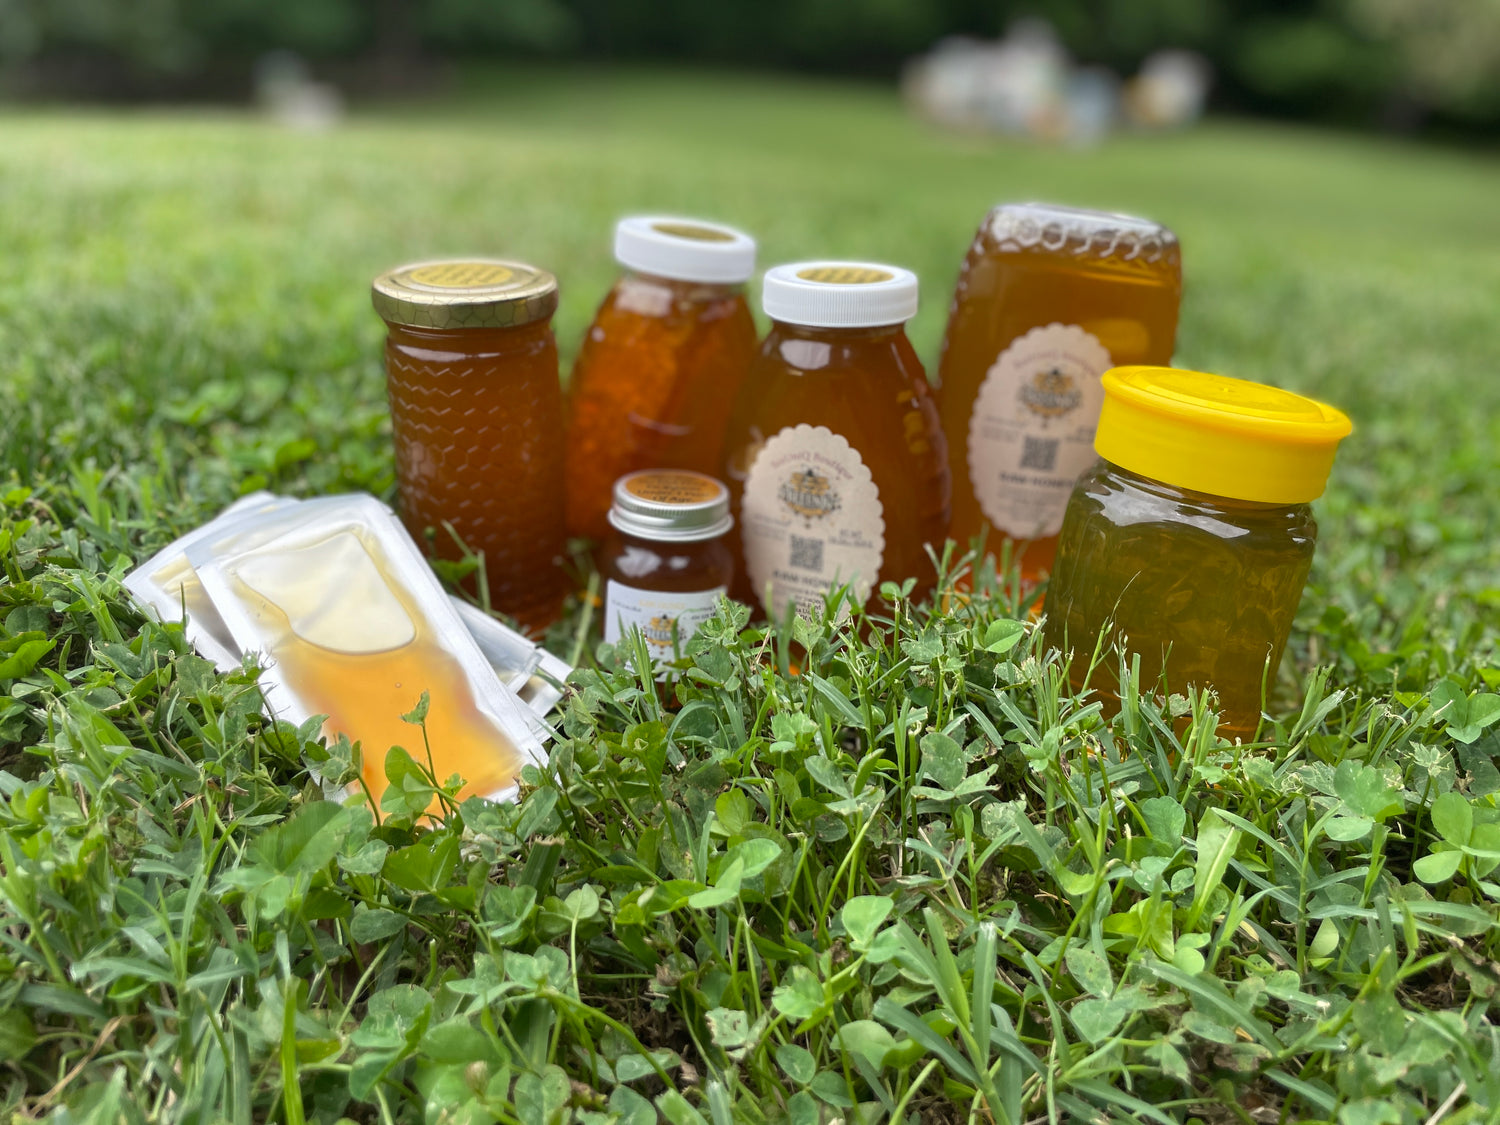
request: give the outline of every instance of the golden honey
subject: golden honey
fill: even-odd
[[[1046,601],[1045,638],[1048,646],[1072,653],[1070,672],[1075,688],[1093,687],[1112,705],[1118,700],[1116,649],[1140,655],[1142,688],[1151,691],[1164,676],[1168,690],[1214,689],[1225,734],[1253,735],[1284,650],[1313,558],[1317,529],[1309,502],[1323,492],[1338,441],[1350,431],[1349,419],[1335,409],[1287,391],[1220,376],[1166,368],[1137,367],[1110,371],[1103,377],[1106,397],[1096,439],[1101,460],[1077,482],[1066,512]],[[1102,638],[1104,653],[1090,674],[1091,659]]]
[[[309,714],[327,715],[322,732],[331,739],[343,734],[361,747],[361,780],[376,808],[386,787],[385,756],[391,746],[402,746],[416,761],[433,766],[440,784],[457,774],[465,780],[461,795],[494,795],[512,784],[524,760],[495,722],[480,711],[463,668],[432,632],[426,618],[396,585],[382,581],[394,604],[379,598],[371,603],[375,629],[397,632],[405,642],[365,652],[370,646],[351,644],[338,648],[308,638],[312,630],[293,621],[285,607],[239,575],[229,582],[235,596],[262,625],[265,657]],[[416,706],[425,690],[430,698],[424,729],[401,718]],[[377,555],[369,564],[379,569],[385,564]]]
[[[1004,537],[1013,541],[1024,578],[1034,581],[1051,567],[1063,515],[1075,481],[1094,461],[1092,442],[1102,400],[1100,377],[1112,365],[1169,364],[1173,353],[1181,288],[1180,252],[1173,232],[1155,223],[1126,216],[1039,204],[1007,204],[990,211],[972,243],[957,283],[940,360],[938,398],[954,486],[951,536],[963,546],[988,527],[987,548],[996,553]]]

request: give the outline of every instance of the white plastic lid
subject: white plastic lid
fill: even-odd
[[[634,216],[619,220],[615,231],[614,254],[617,261],[628,268],[665,278],[702,283],[737,284],[749,280],[755,269],[756,243],[751,237],[731,227],[696,219],[664,216]]]
[[[819,261],[781,265],[769,269],[764,276],[762,302],[765,313],[774,320],[810,327],[872,327],[904,323],[916,314],[918,307],[918,279],[913,272],[896,266],[861,262]]]

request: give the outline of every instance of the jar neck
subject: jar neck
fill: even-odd
[[[533,349],[551,341],[551,316],[517,326],[474,328],[429,328],[387,322],[389,342],[394,345],[436,352],[455,352],[469,354],[492,354]]]
[[[675,538],[651,538],[629,531],[622,530],[612,524],[612,528],[621,541],[627,545],[651,550],[661,554],[681,554],[690,553],[721,541],[725,534],[721,532],[704,538],[679,539]]]
[[[626,267],[621,280],[638,284],[656,286],[669,290],[675,301],[702,303],[731,299],[741,295],[745,289],[743,283],[716,283],[686,280],[668,277]]]
[[[1137,489],[1171,502],[1228,512],[1256,512],[1297,511],[1310,508],[1307,503],[1280,503],[1252,501],[1200,492],[1184,488],[1137,473],[1104,459],[1103,463],[1116,478]]]
[[[855,345],[867,343],[892,342],[905,336],[904,324],[885,325],[851,328],[835,328],[801,325],[786,321],[774,320],[772,331],[783,339],[803,339],[838,344]]]

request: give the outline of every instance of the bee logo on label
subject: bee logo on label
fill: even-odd
[[[673,642],[674,633],[677,628],[677,618],[662,614],[653,617],[642,627],[641,631],[648,643],[657,648],[670,648]]]
[[[1082,400],[1082,394],[1072,377],[1055,366],[1035,373],[1030,381],[1022,384],[1019,391],[1019,399],[1032,412],[1044,418],[1051,419],[1066,415],[1078,407]]]
[[[793,512],[808,520],[821,519],[837,511],[841,505],[840,495],[832,486],[830,479],[809,467],[793,473],[779,489],[778,496]]]

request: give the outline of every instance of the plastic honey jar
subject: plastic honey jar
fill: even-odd
[[[1104,402],[1094,445],[1101,460],[1078,481],[1066,510],[1047,598],[1046,644],[1073,653],[1071,676],[1080,689],[1099,636],[1140,655],[1142,687],[1156,684],[1164,670],[1169,690],[1213,687],[1219,698],[1222,731],[1244,736],[1253,734],[1281,657],[1313,558],[1317,528],[1309,504],[1323,492],[1339,441],[1353,429],[1347,416],[1330,406],[1277,388],[1222,376],[1168,368],[1139,366],[1113,369],[1103,376]],[[1107,654],[1094,670],[1092,684],[1109,699],[1117,697],[1116,661]]]
[[[613,532],[605,542],[599,564],[605,582],[604,637],[612,645],[624,639],[632,628],[639,629],[656,663],[672,660],[702,623],[714,614],[719,599],[729,593],[734,571],[734,557],[724,538],[733,525],[727,488],[719,481],[703,474],[680,470],[642,470],[618,479],[608,520]]]
[[[726,472],[739,522],[746,576],[738,592],[779,620],[791,605],[804,615],[821,612],[825,595],[847,584],[858,604],[867,602],[877,582],[918,577],[918,597],[934,580],[925,544],[942,545],[949,518],[950,488],[946,447],[926,375],[903,329],[918,307],[918,281],[911,271],[883,264],[815,262],[774,267],[764,277],[763,307],[773,324],[750,370],[731,421],[726,446]]]
[[[1032,581],[1051,567],[1059,528],[1075,480],[1094,463],[1093,437],[1103,398],[1100,376],[1111,366],[1170,363],[1173,354],[1181,288],[1179,244],[1171,231],[1153,222],[1122,215],[1032,203],[997,205],[984,220],[968,252],[957,283],[941,355],[938,395],[954,484],[952,536],[963,548],[987,525],[992,531],[986,546],[997,555],[1003,538],[1012,540],[1023,577]]]
[[[586,334],[570,380],[566,490],[568,526],[571,534],[600,539],[607,531],[614,481],[627,472],[650,467],[675,467],[711,474],[719,471],[727,415],[756,348],[757,333],[743,288],[755,269],[756,244],[748,235],[727,226],[685,218],[629,217],[617,224],[613,252],[625,271],[604,300]]]
[[[566,547],[563,514],[563,421],[556,346],[550,323],[558,298],[556,279],[548,272],[517,262],[482,258],[413,264],[382,274],[373,284],[373,304],[388,326],[385,354],[401,515],[411,535],[441,559],[462,557],[455,535],[482,558],[491,603],[529,627],[542,627],[556,617],[565,589],[560,561]]]

